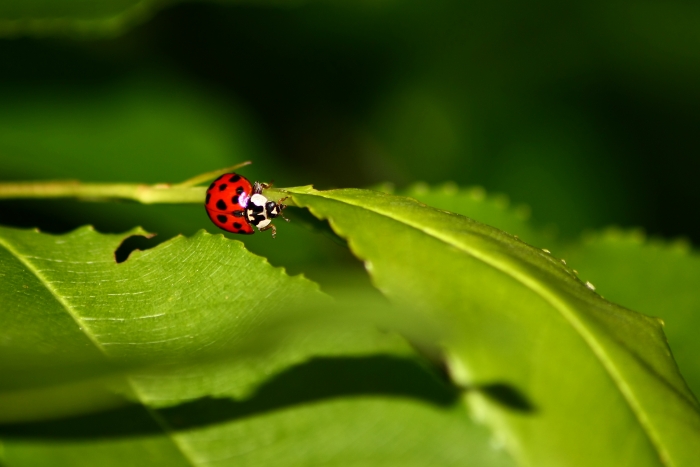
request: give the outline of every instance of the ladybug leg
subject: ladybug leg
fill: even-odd
[[[262,190],[272,187],[273,183],[273,181],[268,182],[270,183],[258,182],[256,181],[253,186],[253,193],[256,194],[262,194]]]
[[[289,197],[283,197],[285,198],[281,198],[278,202],[279,210],[279,214],[277,215],[286,221],[286,222],[290,222],[290,220],[284,216],[283,211],[283,210],[288,206],[280,203],[288,198]]]
[[[271,229],[272,231],[272,238],[275,238],[276,236],[276,230],[275,226],[271,223],[264,227],[259,229],[260,232],[267,231],[265,230]]]

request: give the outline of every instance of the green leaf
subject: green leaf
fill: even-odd
[[[6,443],[6,459],[12,467],[57,466],[181,466],[250,466],[269,465],[290,466],[327,465],[350,466],[422,466],[426,465],[504,467],[513,465],[503,451],[489,447],[488,435],[484,429],[468,422],[459,407],[442,408],[406,399],[371,394],[302,403],[265,410],[265,400],[249,403],[258,412],[249,415],[232,404],[209,401],[189,409],[162,415],[166,422],[175,422],[184,415],[194,422],[213,420],[209,425],[182,428],[168,435],[158,435],[159,426],[155,425],[149,413],[132,408],[95,417],[39,424],[19,430]]]
[[[671,243],[648,239],[639,231],[624,231],[612,228],[600,233],[587,235],[582,243],[573,244],[564,250],[569,263],[580,271],[580,277],[593,282],[597,290],[609,300],[663,319],[671,348],[682,373],[695,394],[700,394],[700,342],[697,337],[697,331],[700,327],[700,296],[698,292],[698,281],[700,277],[700,256],[682,241]]]
[[[43,387],[48,384],[68,384],[89,377],[109,376],[123,368],[146,367],[144,371],[180,371],[190,379],[187,386],[160,382],[152,385],[146,377],[139,383],[133,374],[125,383],[130,397],[145,402],[191,399],[211,394],[194,383],[201,378],[221,378],[226,383],[227,373],[213,364],[206,375],[196,374],[197,368],[179,368],[186,362],[198,358],[208,358],[232,350],[243,337],[284,311],[286,307],[311,306],[323,298],[316,285],[300,276],[291,278],[280,269],[272,268],[264,259],[248,253],[241,243],[202,232],[192,238],[176,237],[151,250],[133,252],[124,263],[116,263],[115,252],[126,237],[147,235],[140,228],[124,234],[106,235],[87,227],[62,236],[45,235],[37,232],[0,228],[0,263],[4,277],[0,291],[3,303],[3,345],[0,349],[0,372],[15,375],[0,382],[0,391],[19,391]],[[245,384],[246,374],[237,373],[227,385],[240,387]],[[289,364],[300,356],[287,355]]]
[[[62,236],[0,227],[0,322],[0,409],[4,458],[9,466],[177,465],[387,465],[463,465],[469,459],[486,466],[511,466],[506,453],[490,447],[488,432],[469,421],[462,407],[455,403],[457,394],[425,368],[402,338],[370,327],[346,326],[340,329],[304,327],[304,333],[271,333],[269,324],[296,318],[299,307],[333,309],[315,285],[302,277],[291,277],[244,249],[242,243],[202,232],[191,238],[177,237],[147,251],[135,251],[122,263],[115,262],[114,252],[127,237],[146,234],[140,228],[120,235],[104,235],[86,227]]]
[[[698,404],[675,367],[658,320],[610,304],[584,285],[571,270],[548,253],[529,246],[507,234],[462,216],[433,209],[407,198],[365,190],[316,191],[308,187],[289,189],[297,205],[308,207],[317,217],[327,219],[335,231],[347,240],[352,250],[365,264],[378,288],[397,303],[418,309],[441,320],[453,334],[445,341],[452,377],[467,388],[467,400],[522,465],[636,465],[694,465],[700,457],[700,412]]]
[[[508,197],[504,195],[488,195],[482,187],[460,188],[452,183],[447,183],[441,186],[431,187],[423,183],[418,183],[396,193],[413,198],[432,207],[448,211],[466,216],[485,224],[490,225],[518,237],[527,243],[543,247],[553,242],[553,235],[535,229],[530,220],[530,208],[525,205],[511,206]]]

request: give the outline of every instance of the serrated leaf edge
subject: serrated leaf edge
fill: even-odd
[[[93,333],[68,302],[62,298],[48,280],[38,269],[3,238],[0,235],[0,246],[4,248],[27,268],[44,286],[54,298],[65,310],[83,333],[104,356],[108,362],[111,358],[104,348],[96,338]],[[129,377],[125,375],[125,381],[130,391],[142,402],[142,406],[167,437],[190,465],[197,466],[193,455],[187,451],[186,447],[179,441],[165,420],[154,410],[144,403],[144,397],[138,390]],[[77,229],[70,233],[78,233],[85,230],[96,232],[92,226],[86,226]],[[136,228],[124,234],[124,238],[144,231],[140,228]]]
[[[564,302],[557,299],[555,294],[549,291],[543,284],[515,271],[511,271],[497,260],[452,240],[440,232],[425,225],[416,225],[409,221],[398,219],[381,210],[369,209],[367,206],[324,196],[323,191],[305,189],[300,195],[318,196],[334,202],[343,203],[369,211],[384,216],[420,231],[464,252],[507,275],[525,286],[541,297],[563,316],[581,336],[599,360],[628,404],[650,442],[656,449],[660,462],[665,465],[670,459],[669,454],[655,434],[654,430],[642,407],[629,386],[621,376],[613,362],[607,358],[604,348],[598,343],[595,337],[575,315]],[[365,262],[370,262],[365,258],[361,258],[351,239],[329,218],[329,223],[339,235],[346,239],[351,250]],[[312,209],[308,208],[316,217],[323,218]],[[366,269],[372,274],[371,264]],[[588,288],[586,293],[596,293]],[[304,203],[297,202],[300,207]],[[643,317],[650,319],[644,315],[638,314]],[[527,248],[535,248],[528,245]]]

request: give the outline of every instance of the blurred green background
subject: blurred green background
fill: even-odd
[[[438,1],[177,2],[158,9],[146,2],[6,0],[0,10],[0,176],[4,180],[74,178],[92,181],[175,182],[196,174],[251,159],[255,165],[242,171],[252,179],[273,180],[280,186],[314,183],[318,187],[358,187],[389,181],[400,187],[416,181],[437,183],[449,180],[508,194],[513,202],[529,204],[539,226],[555,226],[562,238],[575,238],[585,229],[610,225],[641,226],[652,234],[667,237],[688,236],[696,245],[700,239],[698,174],[700,170],[700,3],[686,1],[498,2]],[[91,222],[101,231],[122,231],[139,224],[166,237],[178,233],[191,234],[202,227],[215,232],[202,207],[80,203],[69,201],[1,201],[0,223],[60,232]],[[318,254],[319,247],[343,256],[336,244],[297,241],[305,235],[299,223],[281,226],[272,262],[290,262]],[[255,252],[270,253],[270,240],[259,235],[244,239]]]

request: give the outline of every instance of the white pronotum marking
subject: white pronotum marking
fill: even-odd
[[[266,197],[260,194],[253,194],[250,199],[251,200],[249,201],[258,206],[265,206],[266,202],[268,201]]]

